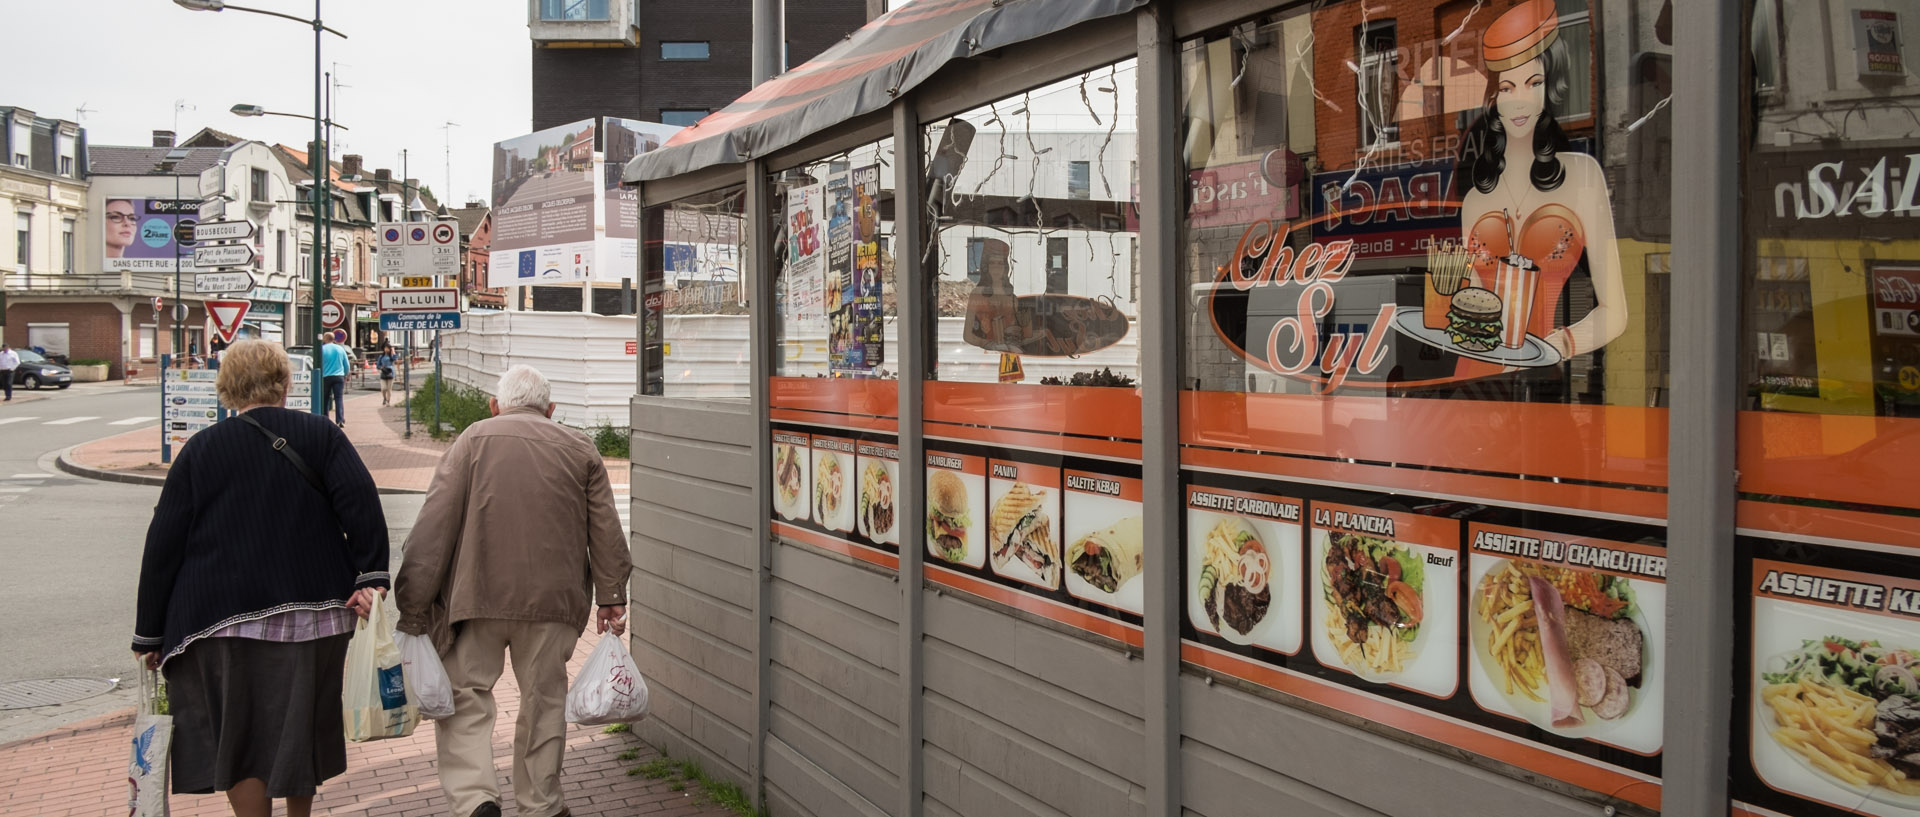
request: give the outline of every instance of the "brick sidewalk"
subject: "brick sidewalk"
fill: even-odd
[[[345,430],[382,491],[406,493],[425,492],[434,469],[449,443],[434,441],[417,422],[411,438],[405,437],[405,410],[399,406],[381,407],[378,393],[362,393],[345,400],[347,422]],[[85,469],[156,481],[165,476],[166,466],[160,464],[159,429],[147,428],[79,445],[66,454],[66,461]],[[610,482],[617,488],[629,484],[628,460],[606,459]]]
[[[124,814],[127,794],[126,769],[133,714],[127,710],[0,747],[0,812],[13,817]],[[648,817],[731,817],[732,812],[709,803],[691,782],[684,791],[673,791],[673,782],[628,775],[626,771],[659,756],[630,733],[605,734],[602,727],[569,726],[562,780],[567,806],[576,817],[607,815],[644,815]],[[448,814],[435,769],[434,724],[425,721],[409,738],[348,745],[348,772],[324,784],[315,800],[315,814],[373,817],[437,817]],[[495,688],[499,711],[493,738],[505,814],[515,815],[510,780],[512,727],[520,702],[510,668]],[[224,795],[173,795],[170,812],[177,817],[219,817],[230,813]],[[598,637],[583,636],[569,665],[576,672],[589,655]],[[619,754],[632,750],[636,759],[620,761]]]

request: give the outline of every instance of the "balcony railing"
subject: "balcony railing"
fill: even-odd
[[[3,276],[3,287],[10,296],[89,296],[114,295],[148,297],[173,294],[173,273],[138,272],[121,272],[90,274],[40,274],[8,273]],[[190,288],[190,277],[184,282]]]

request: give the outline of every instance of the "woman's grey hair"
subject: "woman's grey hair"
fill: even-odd
[[[549,382],[537,369],[524,364],[511,367],[500,377],[496,398],[502,410],[518,407],[528,407],[544,411],[551,402],[551,390]]]

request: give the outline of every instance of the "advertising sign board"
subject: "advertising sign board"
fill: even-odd
[[[101,256],[104,271],[173,271],[177,264],[187,269],[192,263],[181,256],[186,253],[175,232],[180,222],[195,222],[201,202],[196,199],[108,198],[105,203]]]
[[[492,267],[501,272],[488,283],[493,286],[590,281],[596,228],[593,158],[596,124],[591,118],[507,140],[494,145]],[[513,273],[524,263],[536,271],[524,278]]]

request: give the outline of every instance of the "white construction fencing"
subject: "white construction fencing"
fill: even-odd
[[[630,399],[635,393],[638,357],[626,352],[626,345],[636,339],[635,317],[549,312],[504,312],[466,315],[464,329],[446,332],[442,337],[443,372],[449,381],[478,389],[490,395],[495,392],[499,376],[514,365],[527,364],[541,371],[551,382],[552,398],[557,405],[554,419],[575,427],[589,427],[604,422],[623,429],[628,425]]]

